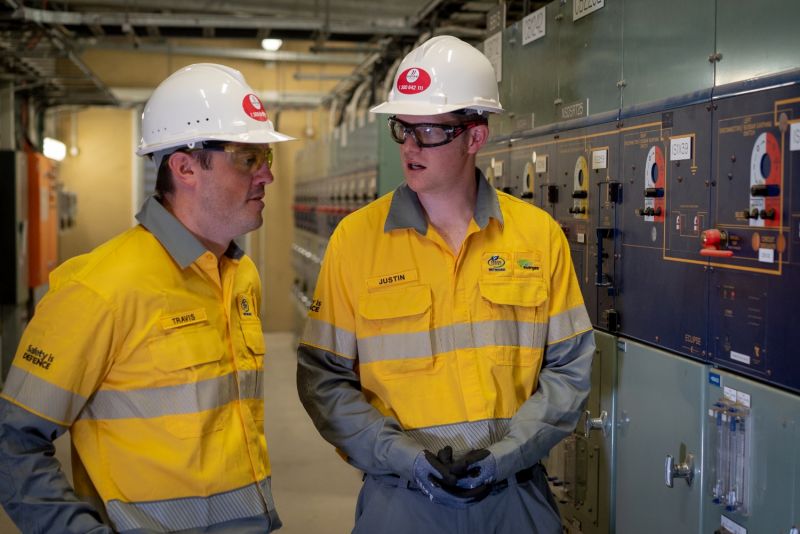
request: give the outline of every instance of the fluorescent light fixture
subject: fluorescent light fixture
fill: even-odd
[[[46,137],[43,140],[43,152],[45,156],[56,161],[62,161],[65,157],[67,152],[65,143],[52,138]]]
[[[277,51],[282,45],[283,40],[272,38],[266,38],[261,41],[261,45],[264,50],[269,51]]]

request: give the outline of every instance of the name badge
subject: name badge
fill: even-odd
[[[160,323],[163,329],[167,330],[207,321],[207,316],[205,308],[200,308],[195,310],[181,312],[165,316],[161,318]]]
[[[418,280],[418,274],[417,270],[409,270],[401,272],[388,274],[370,278],[367,281],[369,291],[370,290],[399,285]]]

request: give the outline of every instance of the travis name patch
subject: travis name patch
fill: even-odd
[[[160,320],[161,327],[166,330],[206,321],[207,319],[206,310],[203,308],[194,310],[186,311],[164,316]]]

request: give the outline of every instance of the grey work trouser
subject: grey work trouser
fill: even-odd
[[[555,502],[548,486],[544,469],[539,463],[532,468],[531,479],[521,483],[514,477],[496,487],[488,497],[463,509],[452,508],[431,502],[425,495],[402,479],[384,476],[367,476],[357,502],[354,534],[558,534],[562,532],[560,517]]]

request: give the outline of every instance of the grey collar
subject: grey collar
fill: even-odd
[[[404,183],[395,190],[384,226],[384,232],[389,232],[396,229],[410,228],[415,230],[421,235],[426,235],[428,226],[424,210],[416,193]],[[496,191],[487,181],[482,172],[476,168],[475,173],[478,186],[474,214],[475,223],[482,229],[486,227],[490,218],[495,218],[502,227],[504,223],[502,213],[500,209]]]
[[[153,196],[149,196],[146,200],[136,217],[140,224],[153,234],[182,269],[186,268],[207,251],[200,241],[171,213]],[[232,240],[224,255],[233,259],[240,259],[244,254],[243,250]]]

